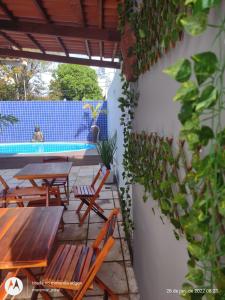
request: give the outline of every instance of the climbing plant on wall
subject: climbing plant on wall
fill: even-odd
[[[119,6],[121,31],[125,32],[127,21],[131,24],[135,34],[130,51],[126,52],[125,60],[130,56],[135,56],[134,77],[123,83],[123,95],[120,99],[120,107],[122,111],[121,123],[124,127],[125,144],[124,163],[124,173],[125,187],[122,191],[122,202],[124,202],[125,211],[129,211],[131,200],[129,193],[129,186],[133,183],[138,183],[145,187],[144,201],[148,199],[149,194],[157,201],[163,214],[167,215],[175,227],[174,234],[178,240],[182,233],[187,239],[189,255],[187,281],[183,284],[182,297],[186,299],[196,299],[221,300],[225,299],[225,172],[225,130],[222,118],[225,109],[224,100],[225,88],[224,84],[225,62],[224,46],[225,30],[225,16],[221,9],[222,15],[217,24],[209,24],[208,18],[210,10],[224,1],[217,0],[156,1],[152,0],[134,1],[126,0]],[[181,108],[178,117],[182,125],[181,132],[181,139],[178,143],[178,149],[175,154],[172,140],[165,137],[160,137],[154,134],[148,135],[144,133],[138,135],[132,134],[132,121],[138,97],[129,82],[148,69],[181,38],[181,25],[190,36],[200,35],[210,26],[215,32],[214,44],[218,50],[216,54],[210,50],[195,54],[190,58],[181,59],[172,66],[168,67],[165,72],[181,84],[173,100],[180,102]],[[191,160],[188,164],[184,148],[186,142],[191,154]]]
[[[136,57],[133,61],[133,80],[146,71],[159,60],[162,55],[170,50],[170,49],[175,47],[177,41],[181,40],[183,35],[180,22],[177,22],[184,12],[185,8],[183,0],[175,0],[171,1],[165,0],[149,0],[137,1],[125,0],[119,3],[118,9],[120,18],[120,27],[122,35],[122,43],[121,47],[123,58],[125,61],[125,73],[126,77],[131,78],[126,72],[128,67],[126,62],[130,62],[130,57]],[[133,29],[136,39],[135,44],[133,44],[130,35],[130,31],[127,31],[128,26]],[[130,51],[124,51],[127,45]]]

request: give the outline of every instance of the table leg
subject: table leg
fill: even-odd
[[[20,269],[20,270],[23,274],[27,276],[28,280],[32,282],[37,282],[39,281],[33,274],[30,269]],[[40,293],[42,296],[44,300],[51,300],[52,298],[48,293],[42,290],[43,288],[44,290],[44,286],[43,286],[40,284],[35,287],[41,289]]]

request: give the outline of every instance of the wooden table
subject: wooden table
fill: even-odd
[[[27,165],[14,175],[14,179],[15,178],[19,180],[29,180],[33,186],[37,186],[37,184],[35,180],[41,179],[45,181],[48,186],[49,182],[48,178],[49,179],[63,178],[67,178],[67,189],[68,193],[67,196],[67,200],[69,200],[69,179],[68,181],[69,174],[73,164],[72,162],[54,162],[50,163],[35,163],[29,164]]]
[[[10,208],[0,208],[0,269],[10,269],[17,270],[27,276],[30,281],[38,281],[29,268],[46,267],[48,263],[48,259],[52,249],[53,244],[63,213],[63,207],[57,207],[40,207]],[[44,299],[51,299],[51,297],[44,291],[40,291]],[[40,284],[38,287],[41,288]]]

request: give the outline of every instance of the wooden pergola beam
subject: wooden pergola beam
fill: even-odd
[[[4,30],[18,32],[47,35],[51,36],[68,37],[78,38],[91,40],[108,41],[116,42],[120,40],[120,35],[119,31],[115,30],[103,29],[96,28],[78,27],[50,24],[44,24],[32,22],[14,21],[0,20],[0,30]]]
[[[4,32],[0,31],[0,35],[2,35],[5,39],[6,40],[11,44],[20,50],[23,48],[13,39],[7,34]]]
[[[102,29],[103,27],[103,0],[98,0],[98,8],[99,20],[98,24],[99,22],[99,29]],[[102,61],[103,53],[103,45],[102,41],[99,41],[99,48],[100,54],[100,58]]]
[[[83,27],[86,27],[86,22],[83,6],[81,0],[77,0],[79,8],[80,15],[81,21]],[[89,42],[87,39],[83,42],[85,43],[85,47],[87,55],[89,58],[90,60],[91,58],[91,53],[89,43]]]
[[[118,43],[115,43],[114,46],[112,58],[112,61],[113,63],[118,49]]]
[[[28,33],[27,36],[33,43],[37,48],[39,48],[40,51],[44,54],[45,54],[45,50],[42,46],[32,35]]]
[[[17,19],[11,11],[12,10],[9,10],[6,4],[1,0],[0,1],[0,6],[1,8],[8,17],[12,20],[16,21]]]
[[[33,0],[34,3],[36,7],[39,11],[39,12],[46,21],[50,23],[51,21],[50,17],[45,9],[42,1],[40,0]]]
[[[84,65],[102,67],[119,69],[120,67],[120,63],[110,61],[96,60],[85,59],[81,58],[69,57],[57,55],[44,54],[35,52],[17,50],[5,49],[1,49],[0,47],[0,56],[13,57],[17,57],[34,59],[41,60],[56,62],[74,64]]]
[[[57,37],[57,39],[66,56],[69,57],[69,53],[61,37]]]

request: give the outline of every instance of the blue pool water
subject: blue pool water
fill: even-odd
[[[85,150],[95,149],[95,145],[86,143],[81,143],[61,142],[45,142],[41,143],[12,143],[4,144],[0,143],[0,154],[31,154],[52,153],[69,152]]]

